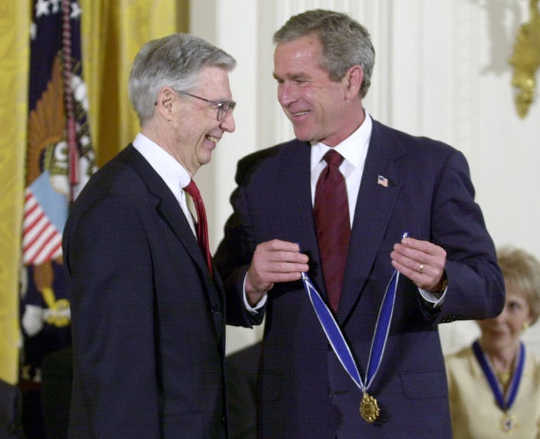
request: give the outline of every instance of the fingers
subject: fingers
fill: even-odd
[[[307,272],[309,269],[308,263],[309,259],[307,255],[300,253],[300,249],[298,244],[286,241],[276,240],[272,240],[257,245],[252,261],[247,273],[246,282],[246,292],[249,294],[253,293],[262,294],[272,288],[274,283],[294,281],[300,279],[302,272]]]
[[[428,241],[419,240],[407,237],[400,242],[395,244],[391,255],[392,264],[399,272],[407,277],[411,280],[420,288],[429,291],[437,292],[443,278],[446,261],[446,252],[443,248]]]

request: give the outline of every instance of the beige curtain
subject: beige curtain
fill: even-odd
[[[90,108],[89,113],[92,134],[99,165],[103,164],[130,142],[138,130],[137,118],[129,106],[127,95],[127,81],[130,64],[141,45],[148,40],[166,35],[173,32],[187,32],[189,12],[187,0],[79,0],[83,12],[82,33],[84,74],[88,88]],[[0,10],[0,118],[2,129],[0,140],[0,185],[2,192],[0,199],[0,379],[13,384],[17,382],[20,337],[18,317],[18,292],[24,176],[24,165],[26,145],[27,101],[30,20],[32,0],[3,1]]]
[[[20,339],[18,321],[18,279],[20,252],[21,219],[23,203],[24,167],[24,159],[26,140],[27,94],[27,83],[29,56],[30,0],[4,2],[0,8],[0,76],[0,118],[2,129],[0,140],[0,186],[2,194],[0,198],[0,379],[13,384],[17,381],[17,356]]]

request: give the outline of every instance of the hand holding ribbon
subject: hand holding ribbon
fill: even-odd
[[[396,243],[391,254],[391,258],[393,267],[416,284],[418,288],[434,293],[442,292],[443,288],[444,272],[446,261],[446,252],[443,248],[428,241],[419,240],[407,237],[404,237],[400,243]]]
[[[302,272],[306,272],[310,269],[307,264],[309,259],[307,255],[300,253],[299,245],[296,243],[276,239],[258,244],[253,255],[251,263],[247,273],[245,287],[248,300],[251,305],[257,303],[262,297],[268,291],[273,287],[274,283],[281,282],[287,282],[299,280]]]

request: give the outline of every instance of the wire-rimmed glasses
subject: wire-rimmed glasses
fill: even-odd
[[[236,102],[232,101],[218,101],[212,100],[199,96],[183,91],[177,91],[177,93],[189,96],[206,102],[214,106],[217,110],[217,121],[222,122],[225,118],[228,113],[234,110],[235,106],[236,106]]]

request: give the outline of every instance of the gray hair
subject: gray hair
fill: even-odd
[[[531,325],[536,322],[540,314],[540,263],[536,257],[522,249],[506,246],[497,250],[497,260],[502,272],[507,290],[511,289],[515,292],[523,295],[526,299],[530,309],[532,320]]]
[[[218,67],[230,72],[235,67],[236,61],[231,55],[198,37],[186,34],[177,33],[162,38],[149,41],[141,48],[134,60],[130,74],[128,86],[129,98],[139,118],[141,125],[152,117],[159,90],[164,86],[168,86],[177,91],[188,91],[196,85],[199,73],[205,67]]]
[[[331,80],[340,81],[351,66],[358,65],[362,67],[364,75],[363,82],[359,93],[362,98],[366,95],[370,85],[375,56],[375,51],[368,32],[362,25],[345,14],[327,10],[317,9],[304,12],[290,18],[274,35],[273,40],[275,44],[279,44],[289,42],[310,34],[317,35],[322,45],[324,58],[321,62],[321,67],[327,71]]]

